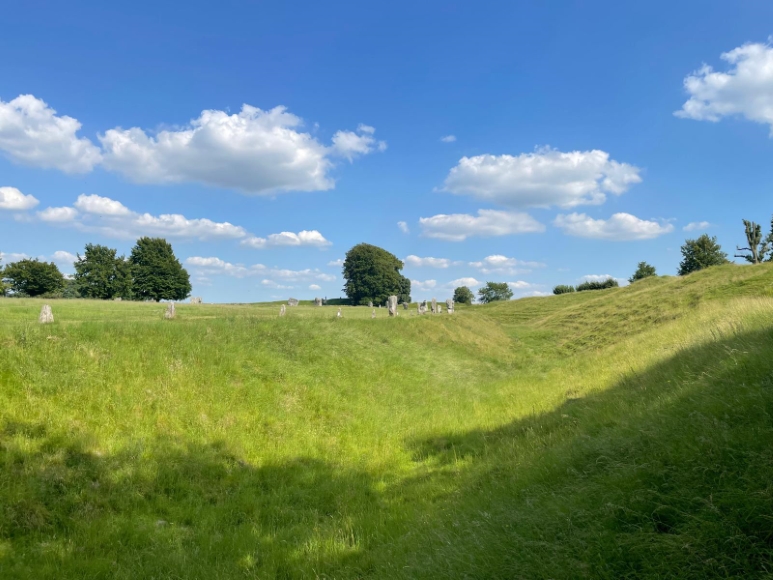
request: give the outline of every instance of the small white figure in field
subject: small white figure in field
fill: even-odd
[[[286,308],[284,304],[282,304],[280,308],[279,316],[281,317],[285,315],[286,311]]]
[[[164,316],[165,319],[174,319],[175,317],[175,304],[171,301],[167,306]]]
[[[371,318],[374,319],[376,318],[376,310],[374,309],[373,308]]]
[[[337,313],[337,318],[341,318],[342,316],[342,312],[340,307],[339,306]]]
[[[47,304],[42,307],[39,317],[39,323],[43,324],[52,323],[54,322],[54,319],[51,307]]]

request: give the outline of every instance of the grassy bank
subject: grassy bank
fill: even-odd
[[[279,319],[277,305],[180,305],[175,321],[163,321],[163,304],[54,301],[55,325],[36,324],[41,301],[0,299],[0,578],[651,578],[765,577],[773,551],[773,267],[718,267],[683,278],[647,279],[630,287],[460,309],[454,316],[415,316],[411,310],[389,320],[386,310],[344,307],[338,320],[335,307],[298,306]]]

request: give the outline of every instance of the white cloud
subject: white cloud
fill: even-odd
[[[454,288],[462,286],[466,286],[472,288],[482,285],[483,283],[472,277],[463,277],[452,281],[446,284],[446,288]]]
[[[517,281],[513,282],[507,282],[508,286],[513,289],[517,290],[521,290],[528,289],[535,287],[537,285],[524,281]]]
[[[317,284],[313,284],[309,285],[309,287],[310,290],[321,290],[321,286],[320,286]]]
[[[86,195],[84,194],[79,196],[73,206],[84,213],[96,214],[110,216],[121,216],[128,215],[132,213],[128,208],[121,203],[115,200],[97,195]]]
[[[60,116],[43,101],[31,95],[21,95],[7,103],[0,100],[0,148],[12,161],[31,166],[59,169],[67,173],[85,173],[91,171],[94,166],[100,162],[101,156],[99,149],[88,138],[80,138],[76,135],[82,125],[75,119],[68,116]]]
[[[509,274],[518,274],[527,273],[536,268],[542,268],[546,266],[543,262],[525,261],[507,257],[502,255],[490,255],[480,261],[474,262],[470,262],[469,265],[480,270],[484,274],[494,273]]]
[[[417,280],[411,280],[411,288],[412,292],[418,292],[429,291],[437,287],[437,281],[433,279],[423,281]]]
[[[396,222],[398,227],[403,233],[408,234],[409,232],[409,228],[407,222],[403,221]]]
[[[517,156],[507,155],[483,155],[472,157],[463,157],[449,173],[444,183],[443,190],[456,194],[469,194],[478,199],[513,207],[542,207],[559,206],[565,208],[586,204],[596,205],[604,202],[607,194],[621,195],[632,185],[641,182],[640,169],[632,165],[611,160],[609,153],[600,150],[564,152],[549,148],[541,148],[532,153],[524,153]]]
[[[712,224],[706,221],[702,221],[698,222],[691,222],[682,228],[684,231],[689,232],[699,230],[704,230],[709,228]]]
[[[267,271],[272,277],[281,279],[285,281],[296,282],[320,281],[327,282],[335,281],[336,277],[332,275],[323,273],[316,269],[293,270],[285,269],[271,269]]]
[[[456,141],[457,139],[455,135],[448,135],[441,138],[440,141],[446,143],[451,143]]]
[[[30,258],[30,256],[24,253],[8,253],[0,252],[0,261],[2,264],[6,264]]]
[[[167,183],[198,182],[218,187],[233,188],[249,194],[271,194],[293,190],[314,191],[332,189],[334,181],[328,174],[333,166],[330,156],[339,155],[351,160],[357,156],[386,148],[386,144],[371,137],[373,128],[362,124],[357,132],[339,131],[334,135],[332,146],[326,147],[309,134],[300,131],[303,121],[280,106],[266,111],[245,104],[239,113],[230,115],[224,111],[207,110],[183,128],[176,130],[162,130],[152,135],[137,127],[127,129],[117,128],[106,131],[100,138],[104,151],[104,166],[140,183]]]
[[[307,231],[305,230],[298,233],[284,232],[269,235],[267,238],[252,236],[242,241],[240,244],[254,249],[262,249],[271,246],[306,246],[325,247],[332,244],[317,230]]]
[[[336,260],[331,261],[326,265],[333,267],[342,267],[344,262],[343,259],[338,259]]]
[[[382,151],[386,150],[387,146],[386,142],[382,141],[377,141],[373,136],[375,129],[366,125],[360,124],[356,132],[348,131],[337,131],[332,138],[332,147],[331,149],[334,154],[347,159],[351,162],[355,158],[361,155],[365,155],[377,150]]]
[[[480,236],[485,237],[538,232],[543,232],[545,227],[528,214],[517,212],[511,212],[492,210],[478,210],[478,217],[467,214],[441,214],[419,220],[424,236],[450,241],[462,241],[471,236]]]
[[[684,78],[684,87],[690,97],[674,115],[684,118],[717,122],[723,117],[740,116],[752,121],[769,125],[773,137],[773,48],[770,44],[748,43],[722,54],[720,58],[730,65],[727,72],[716,72],[711,66],[704,64],[700,69]]]
[[[285,282],[295,283],[312,282],[329,282],[337,280],[335,276],[324,273],[317,269],[294,270],[274,268],[269,268],[262,264],[256,264],[249,266],[227,262],[217,257],[204,257],[195,256],[185,259],[185,265],[196,271],[197,275],[211,276],[218,275],[225,275],[240,278],[259,275],[270,279],[279,279]]]
[[[453,264],[451,260],[444,258],[425,257],[425,258],[413,255],[410,255],[405,258],[404,262],[406,266],[415,267],[447,268]]]
[[[52,261],[59,265],[68,266],[72,268],[74,263],[77,259],[76,255],[66,251],[59,250],[55,252],[51,257],[51,261]]]
[[[78,215],[78,211],[71,207],[50,207],[36,213],[39,219],[46,222],[61,223],[73,222]]]
[[[38,205],[39,201],[34,196],[23,194],[19,189],[12,187],[0,187],[0,210],[23,211],[28,210]]]
[[[608,220],[591,218],[585,214],[572,213],[567,215],[558,215],[554,221],[554,225],[562,229],[567,235],[589,238],[622,241],[651,239],[669,233],[674,229],[672,224],[664,224],[654,221],[643,220],[626,213],[615,213]]]
[[[261,284],[266,287],[274,289],[292,289],[295,287],[291,285],[282,285],[272,280],[268,279],[261,280]]]

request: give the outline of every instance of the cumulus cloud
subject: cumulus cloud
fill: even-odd
[[[546,266],[544,263],[532,261],[525,261],[500,255],[490,255],[480,261],[470,262],[469,265],[480,270],[484,274],[494,273],[509,274],[519,274],[531,272],[534,268],[542,268]]]
[[[386,150],[387,146],[386,142],[376,140],[373,136],[375,129],[366,125],[360,124],[356,132],[348,131],[338,131],[333,135],[332,142],[332,151],[334,154],[347,159],[351,162],[358,156],[365,155],[377,150],[382,151]]]
[[[740,116],[752,121],[768,125],[773,137],[773,48],[770,44],[756,43],[747,43],[721,55],[721,59],[729,64],[727,72],[717,72],[710,66],[705,64],[699,69],[684,79],[684,87],[690,97],[674,115],[683,118],[716,122],[725,116]]]
[[[0,148],[9,159],[21,164],[45,168],[54,168],[69,173],[88,173],[101,160],[100,150],[89,139],[76,136],[82,125],[74,118],[67,116],[60,116],[43,101],[31,95],[21,95],[7,103],[0,100]]]
[[[474,236],[489,237],[515,234],[541,232],[545,230],[545,226],[526,213],[491,210],[478,210],[478,217],[467,214],[441,214],[426,218],[420,218],[419,222],[425,236],[450,241],[463,241],[469,237]]]
[[[651,239],[669,233],[674,229],[672,224],[662,223],[640,219],[630,214],[624,213],[613,214],[608,220],[591,218],[585,214],[572,213],[567,215],[558,215],[554,221],[554,225],[562,229],[566,234],[580,237],[609,240],[623,241]]]
[[[0,187],[0,210],[21,211],[28,210],[38,205],[39,201],[34,196],[23,194],[19,189],[12,187]]]
[[[30,256],[24,253],[15,253],[11,252],[9,253],[5,253],[0,251],[0,263],[5,264],[11,263],[30,258]]]
[[[310,290],[321,290],[321,286],[320,286],[317,284],[313,284],[309,285],[309,287]]]
[[[60,250],[55,252],[51,257],[51,261],[61,265],[72,267],[74,262],[77,260],[77,256],[73,253],[66,251]]]
[[[331,261],[326,265],[333,267],[342,267],[344,262],[343,259],[338,259],[336,260]]]
[[[702,221],[698,222],[691,222],[683,227],[683,231],[690,232],[698,230],[704,230],[709,228],[712,224],[706,221]]]
[[[407,222],[403,221],[396,222],[398,227],[403,233],[408,234],[409,232],[409,228]]]
[[[292,270],[288,269],[270,268],[262,264],[256,264],[248,266],[228,262],[217,257],[206,257],[194,256],[188,258],[184,261],[185,265],[195,271],[196,275],[206,276],[225,275],[238,278],[258,275],[267,279],[278,279],[284,282],[294,283],[325,282],[335,281],[336,277],[332,275],[324,273],[317,269]]]
[[[451,143],[456,141],[457,139],[455,135],[446,135],[448,136],[441,137],[440,141],[446,143]]]
[[[143,235],[182,239],[237,239],[246,237],[248,233],[240,226],[236,226],[227,222],[215,222],[205,218],[191,219],[179,214],[170,214],[152,215],[148,213],[138,213],[130,210],[117,201],[96,195],[80,195],[72,207],[50,207],[37,213],[37,217],[42,221],[69,225],[83,231],[96,232],[108,237],[122,239],[134,239]]]
[[[507,282],[509,287],[515,290],[523,290],[532,288],[537,285],[524,281],[516,281],[514,282]]]
[[[260,280],[262,285],[268,288],[277,289],[292,289],[295,287],[291,285],[284,285],[280,284],[273,280],[267,279]]]
[[[433,279],[423,281],[411,279],[411,288],[412,292],[419,292],[428,291],[433,289],[437,287],[437,281]]]
[[[405,258],[404,262],[406,266],[415,267],[447,268],[454,264],[451,260],[444,258],[424,257],[424,258],[414,255],[410,255]]]
[[[255,236],[251,236],[241,242],[241,245],[256,249],[262,249],[271,246],[306,246],[325,247],[332,244],[317,230],[306,231],[305,230],[298,233],[287,232],[283,232],[276,234],[272,234],[265,238]]]
[[[454,280],[446,284],[446,288],[454,288],[462,286],[466,286],[469,288],[473,288],[481,285],[483,283],[472,277],[463,277]]]
[[[622,195],[631,185],[641,182],[640,169],[632,165],[611,160],[608,152],[599,150],[562,152],[549,148],[539,148],[535,152],[516,155],[484,155],[462,158],[446,177],[443,190],[455,194],[468,194],[478,199],[513,207],[546,207],[556,206],[567,208],[585,204],[597,205],[605,202],[607,194]]]

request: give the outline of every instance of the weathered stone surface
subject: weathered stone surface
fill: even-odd
[[[52,323],[54,322],[54,319],[51,307],[47,304],[42,307],[39,317],[39,323],[43,324]]]
[[[122,298],[121,297],[117,297],[112,300],[116,301],[122,301]]]
[[[389,316],[398,316],[397,303],[397,296],[393,295],[389,296],[387,304],[388,304]]]
[[[403,302],[403,306],[404,310],[408,310],[409,306],[407,302]]]
[[[426,300],[419,303],[418,308],[418,313],[421,314],[425,314],[427,311],[427,304]]]
[[[433,298],[431,302],[431,310],[432,314],[438,313],[437,312],[437,302],[435,298]]]
[[[167,319],[174,319],[176,314],[175,308],[175,304],[171,301],[167,306],[167,307],[164,314],[164,318]]]
[[[455,304],[453,299],[447,299],[446,302],[447,310],[448,314],[453,314],[454,312],[454,308]]]
[[[286,312],[286,307],[283,303],[280,308],[279,317],[285,316]]]
[[[341,318],[342,316],[342,310],[339,306],[337,313],[337,318]]]
[[[314,300],[315,306],[322,306],[323,302],[321,298],[315,298]]]
[[[376,311],[374,308],[372,311],[371,318],[374,319],[376,318]]]
[[[299,301],[297,299],[293,298],[289,298],[288,301],[288,305],[293,307],[298,305]]]
[[[202,304],[202,298],[200,297],[191,297],[190,299],[190,303],[193,304]]]
[[[442,313],[442,307],[441,305],[437,305],[437,313],[440,314]]]
[[[371,301],[369,301],[368,306],[369,308],[373,308],[373,302]]]

